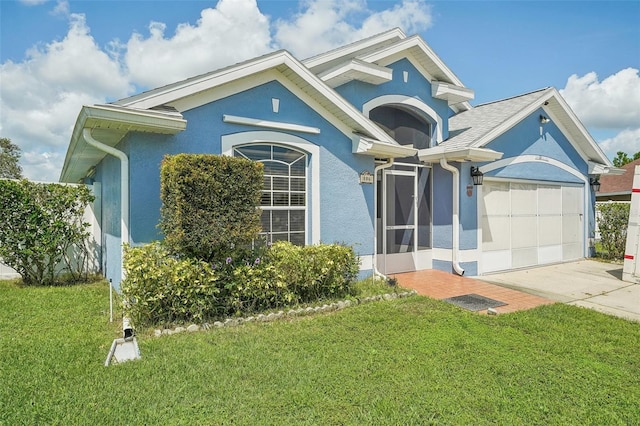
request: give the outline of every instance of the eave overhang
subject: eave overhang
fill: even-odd
[[[484,148],[474,148],[472,147],[446,150],[446,147],[437,146],[432,148],[423,149],[418,151],[418,158],[423,162],[430,163],[434,163],[438,162],[442,159],[449,161],[466,162],[464,161],[479,162],[488,162],[497,160],[503,157],[503,153]]]
[[[625,173],[625,169],[618,168],[598,163],[592,161],[588,161],[588,173],[591,175],[602,175],[606,174],[611,175],[622,175]]]
[[[474,91],[470,89],[450,83],[439,81],[431,81],[432,92],[432,96],[438,99],[445,100],[447,101],[449,106],[472,100],[475,96]]]
[[[330,87],[334,88],[354,80],[360,81],[374,85],[379,85],[392,80],[392,69],[374,64],[354,59],[335,67],[320,74],[317,76]]]
[[[186,122],[180,113],[165,111],[141,110],[112,105],[94,105],[92,106],[83,106],[76,121],[59,180],[63,182],[77,183],[87,176],[89,170],[100,162],[107,154],[87,144],[82,134],[84,129],[90,129],[93,134],[100,134],[101,141],[110,146],[115,147],[128,132],[147,132],[159,134],[175,134],[186,129]]]
[[[363,135],[354,134],[352,141],[352,152],[355,154],[359,154],[381,158],[401,158],[414,156],[419,151],[412,147],[384,142],[363,136]]]

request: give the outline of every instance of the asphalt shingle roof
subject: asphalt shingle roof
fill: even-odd
[[[506,99],[479,105],[467,111],[457,114],[449,119],[449,138],[440,144],[448,149],[460,149],[470,147],[478,147],[477,143],[486,135],[496,128],[504,123],[519,112],[538,100],[547,93],[548,87],[537,91]]]
[[[598,195],[621,193],[626,193],[631,194],[633,183],[635,166],[640,165],[640,158],[620,167],[625,170],[625,173],[621,175],[602,175],[600,178],[600,189]]]

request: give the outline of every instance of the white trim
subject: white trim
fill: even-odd
[[[443,138],[443,120],[431,107],[422,101],[416,98],[403,95],[384,95],[371,99],[362,106],[364,116],[369,117],[370,111],[379,106],[398,104],[410,106],[416,108],[424,113],[436,122],[436,141],[438,144],[442,142]]]
[[[311,69],[339,59],[345,57],[352,55],[360,51],[382,43],[396,39],[401,40],[406,38],[406,36],[402,30],[396,27],[388,31],[360,41],[320,54],[304,60],[302,62],[307,68]]]
[[[374,138],[391,143],[395,143],[385,132],[361,114],[359,110],[327,85],[287,51],[279,51],[272,54],[261,57],[242,64],[220,70],[189,80],[164,87],[138,97],[133,97],[119,102],[133,107],[145,109],[164,104],[175,105],[179,100],[190,96],[197,95],[201,92],[217,92],[221,86],[243,79],[247,80],[250,86],[256,86],[255,82],[261,79],[260,74],[268,73],[272,77],[264,80],[278,80],[290,90],[294,87],[298,89],[293,93],[305,93],[304,101],[325,118],[329,115],[333,115],[331,122],[341,121],[343,125],[339,127],[343,133],[350,135],[354,130],[369,134]],[[313,98],[313,103],[309,102]],[[215,93],[214,97],[219,95]]]
[[[450,83],[438,81],[431,81],[432,97],[443,100],[446,100],[449,106],[455,104],[465,102],[475,98],[474,91],[465,87],[457,86]]]
[[[579,179],[583,184],[583,248],[582,246],[583,257],[588,257],[588,248],[589,234],[588,230],[589,220],[589,209],[590,189],[589,180],[579,171],[562,162],[549,157],[538,155],[522,155],[522,156],[506,158],[483,166],[479,168],[482,173],[486,173],[497,169],[512,165],[524,163],[541,163],[551,165],[569,173]],[[540,183],[553,185],[566,186],[576,185],[576,183],[552,181],[541,181]],[[503,179],[510,182],[524,182],[524,179],[510,178]],[[481,216],[478,214],[478,226],[481,226]],[[498,178],[486,177],[484,179],[494,179],[498,180]]]
[[[412,50],[411,48],[417,47],[436,68],[454,84],[457,86],[465,87],[457,77],[431,49],[419,35],[414,35],[385,48],[379,49],[372,53],[360,57],[358,58],[368,62],[380,62],[381,65],[387,65],[381,60],[385,60],[399,53]]]
[[[503,156],[504,153],[484,148],[469,148],[449,149],[445,146],[440,145],[432,148],[422,149],[418,151],[418,156],[420,161],[429,163],[438,162],[443,158],[449,161],[461,161],[459,162],[469,161],[482,162],[498,160]]]
[[[318,77],[331,87],[336,87],[352,80],[358,80],[375,85],[379,85],[392,80],[393,70],[389,68],[380,66],[376,64],[369,63],[355,59],[351,60],[336,67],[318,74]]]
[[[370,139],[360,135],[354,134],[352,141],[352,152],[355,154],[362,154],[376,157],[391,158],[400,157],[398,158],[413,156],[418,152],[415,148],[401,145],[392,145],[387,143],[383,143],[376,140]]]
[[[228,123],[252,126],[269,128],[274,129],[307,133],[314,134],[320,134],[320,128],[282,122],[277,122],[259,119],[229,115],[225,114],[223,117],[223,122]]]
[[[268,143],[296,148],[309,154],[311,158],[311,169],[309,173],[309,180],[311,184],[311,217],[309,231],[309,235],[306,240],[312,244],[320,244],[320,147],[302,138],[285,133],[270,131],[250,131],[221,136],[221,151],[222,155],[233,156],[233,149],[235,146],[258,143]]]

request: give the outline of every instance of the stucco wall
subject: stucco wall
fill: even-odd
[[[188,123],[185,131],[174,136],[153,135],[141,133],[130,134],[127,142],[130,164],[131,194],[131,237],[134,244],[145,243],[162,237],[157,227],[160,209],[160,164],[165,154],[191,153],[204,153],[221,154],[221,136],[241,132],[266,130],[264,128],[226,123],[222,121],[223,114],[317,127],[321,134],[286,132],[319,146],[320,204],[319,208],[321,241],[326,243],[341,242],[352,244],[360,255],[371,255],[373,251],[373,184],[359,185],[358,174],[363,171],[373,172],[374,167],[373,158],[351,154],[352,144],[350,139],[279,83],[271,82],[247,91],[183,112]],[[119,184],[103,187],[106,196],[105,203],[112,199],[115,204],[109,204],[109,216],[105,218],[108,230],[107,250],[113,251],[112,238],[119,235],[119,227],[114,227],[119,206]],[[100,168],[112,177],[119,173],[115,160],[105,160]],[[272,98],[280,99],[279,113],[272,111]],[[313,215],[314,206],[308,205],[310,221],[319,219]],[[312,184],[309,179],[307,191],[312,191]]]
[[[402,95],[418,99],[433,109],[438,116],[442,118],[442,136],[444,141],[448,136],[448,118],[451,112],[446,101],[432,98],[431,93],[431,83],[423,77],[408,59],[403,59],[387,66],[393,70],[393,76],[391,81],[378,85],[373,85],[357,81],[352,81],[334,89],[361,111],[364,104],[378,97],[386,95]],[[408,73],[407,83],[404,82],[404,72]]]

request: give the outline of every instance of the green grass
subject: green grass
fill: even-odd
[[[226,424],[384,424],[527,424],[568,424],[621,425],[640,424],[640,324],[575,307],[558,304],[492,318],[468,312],[445,303],[417,296],[361,305],[332,313],[275,322],[154,338],[145,333],[138,337],[143,359],[105,368],[103,364],[112,339],[119,336],[119,324],[108,323],[108,287],[105,283],[82,286],[50,288],[20,288],[14,283],[0,282],[0,424]]]

